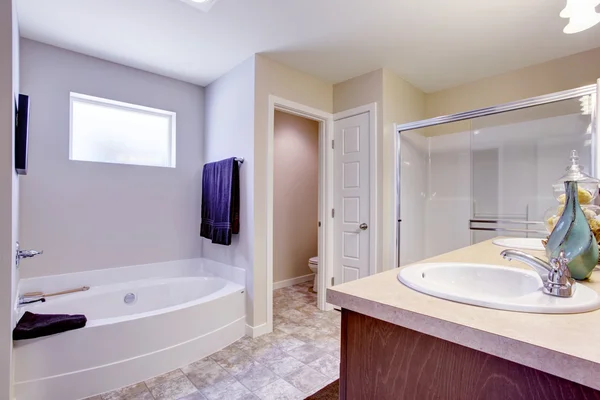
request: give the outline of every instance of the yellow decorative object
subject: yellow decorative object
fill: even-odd
[[[595,235],[600,239],[600,207],[593,205],[586,205],[581,207],[586,219]],[[560,205],[554,210],[551,208],[547,210],[545,217],[545,222],[547,230],[551,233],[554,229],[564,210],[564,205]]]
[[[593,218],[588,220],[588,222],[593,233],[597,241],[600,243],[600,221],[599,217],[595,217]]]
[[[578,197],[580,204],[584,205],[588,204],[592,201],[593,197],[593,195],[587,190],[580,187],[578,187]],[[564,205],[566,201],[566,196],[563,192],[558,198],[560,205]]]
[[[556,224],[560,218],[560,216],[554,215],[552,217],[548,218],[547,223],[550,233],[552,231],[556,225]]]
[[[592,219],[595,219],[596,215],[596,212],[588,208],[584,208],[583,211],[585,216],[588,221]]]

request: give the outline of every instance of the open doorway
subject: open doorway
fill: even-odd
[[[335,115],[271,95],[269,99],[269,123],[267,135],[267,177],[266,210],[267,224],[266,273],[266,302],[267,322],[261,332],[267,333],[273,331],[274,287],[281,287],[287,283],[293,283],[281,278],[274,261],[276,241],[275,236],[275,113],[282,112],[318,123],[318,235],[318,264],[309,265],[311,257],[306,253],[300,256],[298,280],[304,280],[303,294],[314,293],[309,289],[314,288],[314,277],[317,282],[317,308],[322,311],[332,310],[333,306],[326,301],[326,289],[330,286],[376,273],[377,251],[359,251],[361,257],[356,257],[357,248],[366,240],[369,248],[377,249],[378,212],[377,201],[377,108],[375,103],[370,104],[335,114]],[[345,203],[356,204],[357,197],[368,201],[368,207],[351,208],[345,207]],[[281,159],[285,169],[301,168],[288,160]],[[344,236],[349,239],[344,242],[335,241],[336,231],[338,237]],[[356,266],[343,257],[361,261]],[[343,188],[355,190],[360,193],[342,192]],[[312,276],[311,266],[318,273]],[[352,210],[356,211],[356,218],[352,218]],[[293,223],[286,227],[294,231]],[[345,182],[341,189],[336,183]],[[357,178],[363,183],[356,186]],[[365,237],[357,242],[356,237]],[[367,204],[365,200],[359,204]]]
[[[299,301],[317,307],[319,257],[319,121],[275,109],[274,122],[273,239],[273,289],[292,292]]]
[[[267,202],[266,206],[267,222],[267,261],[266,300],[267,322],[264,332],[270,332],[273,328],[274,288],[297,283],[293,279],[303,280],[302,295],[312,302],[316,296],[316,307],[320,310],[332,309],[327,303],[325,294],[333,275],[333,233],[331,226],[333,218],[330,213],[333,207],[333,151],[331,146],[333,135],[333,115],[307,106],[271,95],[269,99],[269,123],[267,139],[268,154],[267,161]],[[298,256],[298,275],[283,279],[283,269],[275,263],[277,241],[275,237],[275,173],[275,113],[281,113],[278,118],[292,116],[307,120],[307,124],[316,124],[318,128],[318,162],[312,176],[316,173],[318,178],[317,219],[310,218],[304,229],[310,236],[317,229],[317,252],[310,248]],[[282,157],[279,164],[282,174],[281,179],[286,179],[285,171],[297,171],[300,167]],[[299,235],[292,224],[281,221],[281,224],[286,224],[286,228],[291,230],[290,237],[297,241]],[[315,277],[317,282],[317,293],[313,293]],[[296,251],[301,246],[296,246],[292,252]],[[314,194],[309,200],[314,202]],[[292,206],[290,213],[295,212]],[[314,213],[313,205],[310,211]],[[302,202],[300,208],[305,206]],[[284,220],[286,215],[282,213]],[[290,183],[297,183],[297,180]]]

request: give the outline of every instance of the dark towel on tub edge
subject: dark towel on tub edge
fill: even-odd
[[[85,327],[87,319],[84,315],[48,314],[36,314],[26,311],[17,324],[13,331],[13,340],[18,340],[31,339],[41,337]]]
[[[230,245],[232,240],[232,234],[238,234],[240,227],[239,220],[240,200],[239,177],[239,166],[233,157],[228,159],[206,164],[203,169],[202,186],[202,218],[200,236],[209,239],[215,244]]]

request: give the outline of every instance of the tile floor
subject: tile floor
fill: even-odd
[[[274,291],[274,332],[255,339],[245,337],[213,355],[184,367],[141,383],[93,397],[87,400],[231,400],[244,399],[284,400],[302,399],[324,387],[339,377],[340,313],[336,311],[322,312],[316,308],[316,294],[311,291],[312,281]]]

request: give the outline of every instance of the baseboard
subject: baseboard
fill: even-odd
[[[249,326],[251,325],[246,324],[246,336],[253,338],[269,333],[270,333],[267,322],[263,324],[255,327]]]
[[[275,290],[290,286],[291,286],[309,281],[313,279],[314,279],[315,274],[310,274],[306,275],[290,279],[277,282],[274,282],[273,286],[273,290]]]

